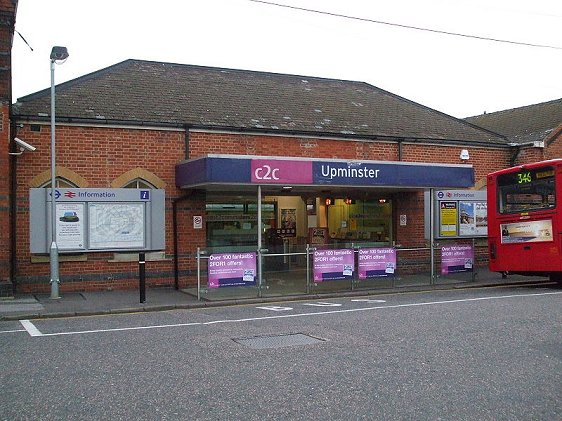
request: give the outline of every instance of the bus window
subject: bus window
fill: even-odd
[[[497,178],[498,198],[498,210],[500,214],[518,213],[553,208],[556,204],[554,169],[553,167],[541,167],[541,168],[499,175]]]

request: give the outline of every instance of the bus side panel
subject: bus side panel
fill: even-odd
[[[501,272],[506,270],[501,268],[500,256],[498,253],[498,247],[500,244],[500,238],[499,225],[497,220],[496,203],[496,187],[494,179],[492,176],[488,175],[487,180],[487,187],[488,231],[488,259],[489,269],[492,271]]]
[[[490,253],[489,265],[490,271],[501,272],[535,272],[539,273],[550,272],[562,272],[562,266],[559,249],[560,245],[552,244],[548,245],[544,244],[516,244],[502,245],[490,238],[490,249],[493,250],[496,246],[496,259],[492,258],[493,253]]]
[[[500,236],[489,237],[490,262],[489,266],[492,271],[507,272],[534,272],[541,273],[562,271],[562,236],[553,228],[556,226],[553,220],[552,241],[525,241],[513,243],[502,243]]]

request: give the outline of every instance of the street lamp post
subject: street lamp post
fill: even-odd
[[[59,286],[60,282],[59,275],[59,263],[58,248],[56,240],[56,169],[55,114],[55,89],[54,66],[57,61],[62,61],[67,59],[69,55],[66,47],[54,46],[50,55],[51,95],[51,228],[51,233],[50,262],[50,271],[51,299],[56,299],[60,298],[59,293]]]

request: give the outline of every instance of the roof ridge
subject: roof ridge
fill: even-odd
[[[423,139],[482,141],[507,144],[507,137],[388,91],[367,82],[291,74],[134,59],[129,59],[65,82],[56,87],[61,93],[58,117],[79,120],[97,119],[105,121],[149,122],[155,119],[166,124],[197,124],[212,127],[228,127],[247,130],[257,129],[307,133]],[[13,109],[15,115],[37,118],[47,116],[50,89],[44,90],[19,98]],[[228,95],[228,102],[223,100],[223,95]]]
[[[119,67],[123,66],[127,63],[135,61],[134,59],[127,59],[104,68],[99,69],[78,77],[61,83],[56,85],[57,91],[74,85],[87,80],[92,79],[96,77],[104,74]],[[51,95],[50,94],[50,87],[41,90],[18,98],[16,102],[20,102],[21,99],[26,101],[35,99],[43,97],[47,94]]]
[[[477,118],[483,116],[497,115],[499,114],[506,113],[517,110],[522,110],[534,107],[541,106],[549,104],[558,102],[562,102],[562,98],[557,98],[559,99],[555,99],[538,103],[525,105],[523,106],[490,112],[486,112],[482,114],[466,117],[466,119],[470,119]]]
[[[282,76],[294,78],[304,78],[316,80],[342,82],[355,83],[353,84],[364,83],[366,82],[347,79],[342,79],[326,77],[288,73],[274,72],[263,70],[240,69],[207,65],[190,64],[171,62],[166,62],[149,60],[139,59],[129,59],[128,61],[161,65],[178,66],[176,67],[188,68],[203,69],[217,71],[223,71],[240,73],[261,74],[267,76]]]

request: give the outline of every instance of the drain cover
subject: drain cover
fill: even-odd
[[[291,346],[315,344],[315,343],[324,342],[324,340],[316,338],[303,334],[290,334],[267,336],[263,336],[248,338],[232,339],[238,343],[254,349],[264,349],[286,347]]]

